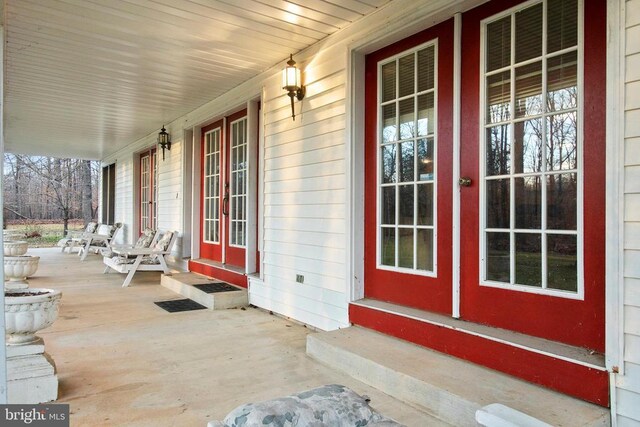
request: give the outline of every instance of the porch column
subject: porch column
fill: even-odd
[[[4,22],[0,22],[0,60],[2,65],[0,68],[0,158],[4,160],[4,90],[3,86],[4,76],[4,57],[3,53],[4,45]],[[0,404],[7,404],[7,384],[6,361],[6,345],[0,345]],[[3,314],[0,317],[1,337],[2,343],[5,343],[5,322],[4,309],[5,305],[4,292],[0,292],[0,308]],[[0,205],[4,206],[3,188],[2,179],[0,179]],[[0,268],[0,279],[4,286],[4,268]],[[4,2],[0,2],[0,16],[4,16]],[[0,252],[0,265],[4,266],[4,252]],[[0,222],[4,224],[3,213],[4,209],[0,209]],[[4,162],[0,162],[0,169],[4,177]],[[0,234],[0,243],[3,247],[3,236]]]

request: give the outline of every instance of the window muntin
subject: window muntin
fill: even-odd
[[[158,207],[157,203],[158,195],[158,175],[156,149],[150,151],[140,155],[140,232],[148,227],[155,229],[157,228]]]
[[[246,117],[231,123],[230,170],[230,221],[229,242],[230,246],[240,247],[244,248],[246,244],[247,218],[246,214],[247,204],[247,119]]]
[[[220,196],[221,140],[221,129],[217,128],[205,134],[204,146],[204,193],[203,240],[207,243],[220,244]]]
[[[394,57],[386,59],[378,64],[379,112],[378,135],[378,211],[377,216],[378,268],[424,275],[436,276],[436,158],[437,134],[436,129],[437,111],[436,107],[437,93],[437,43],[434,41],[404,52]]]
[[[483,114],[481,138],[483,155],[481,196],[482,204],[481,284],[582,299],[582,207],[581,62],[581,3],[577,0],[544,0],[527,3],[483,23],[482,55],[483,63],[482,86]]]

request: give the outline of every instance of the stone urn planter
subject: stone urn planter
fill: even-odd
[[[28,243],[25,241],[15,240],[6,240],[3,242],[4,248],[4,256],[20,256],[25,254],[28,248]]]
[[[5,290],[5,314],[6,332],[8,336],[7,345],[24,345],[37,341],[39,338],[35,335],[38,331],[51,326],[58,316],[59,304],[62,295],[61,291],[42,288],[32,288],[34,289],[12,290]]]
[[[36,256],[31,256],[24,255],[20,256],[4,256],[4,268],[5,280],[9,280],[5,284],[5,289],[24,289],[28,287],[27,277],[32,276],[37,271],[40,257]]]

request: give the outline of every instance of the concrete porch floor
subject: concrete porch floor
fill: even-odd
[[[58,403],[70,403],[71,426],[204,426],[211,419],[222,420],[229,411],[242,403],[268,399],[331,383],[340,383],[370,397],[372,408],[409,426],[437,426],[446,424],[428,413],[393,398],[361,382],[312,360],[305,352],[306,336],[312,331],[298,324],[254,308],[215,311],[203,310],[171,314],[156,306],[153,301],[182,298],[160,285],[160,272],[137,272],[129,288],[121,288],[124,275],[116,273],[103,274],[102,258],[91,253],[83,263],[76,255],[63,254],[57,249],[29,249],[27,254],[41,256],[39,270],[30,280],[30,288],[44,287],[60,289],[63,293],[59,317],[53,326],[39,333],[44,340],[46,350],[56,362],[59,381]]]

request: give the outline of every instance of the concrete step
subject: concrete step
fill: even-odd
[[[476,426],[475,414],[478,409],[493,403],[499,403],[555,426],[608,426],[610,422],[609,410],[532,384],[501,373],[364,328],[353,326],[341,330],[311,334],[307,338],[307,352],[309,356],[335,369],[339,370],[396,398],[421,407],[446,422],[458,426]]]
[[[218,280],[194,273],[188,272],[163,275],[161,279],[161,285],[187,298],[189,298],[201,304],[210,309],[216,310],[234,308],[248,306],[248,293],[246,289],[232,285],[238,290],[212,293],[206,293],[193,285],[215,282],[220,282]]]

